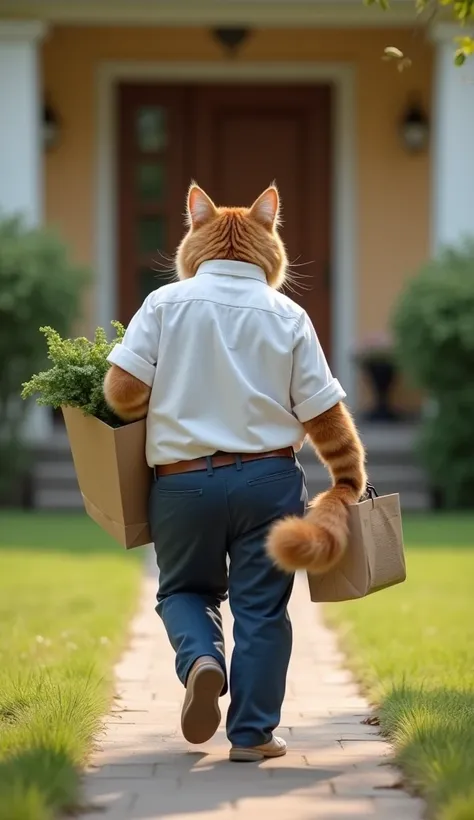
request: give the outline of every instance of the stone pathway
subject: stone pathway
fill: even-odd
[[[144,582],[141,610],[132,625],[131,645],[116,670],[118,696],[112,713],[105,721],[104,734],[87,770],[85,781],[85,801],[88,808],[82,820],[235,820],[268,818],[272,820],[347,820],[372,817],[378,820],[419,820],[423,814],[423,803],[398,789],[399,773],[388,765],[391,749],[377,734],[377,728],[361,723],[371,712],[346,670],[332,633],[323,626],[319,608],[310,603],[304,576],[297,579],[291,607],[295,639],[286,698],[279,733],[288,741],[289,753],[283,758],[258,764],[237,764],[228,762],[228,746],[223,725],[213,740],[201,747],[190,747],[180,734],[179,725],[183,689],[175,678],[173,654],[162,626],[154,611],[156,576],[152,568]],[[228,653],[232,647],[230,613],[224,607]],[[223,699],[224,715],[228,703]]]

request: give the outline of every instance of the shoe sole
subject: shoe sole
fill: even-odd
[[[275,752],[269,753],[264,753],[256,749],[248,748],[232,748],[229,753],[229,758],[231,762],[260,762],[267,759],[285,756],[287,750],[286,746],[281,749],[275,750]]]
[[[221,719],[221,714],[218,702],[226,679],[221,669],[215,665],[202,664],[195,672],[187,689],[182,711],[181,722],[182,733],[186,740],[194,745],[204,743],[211,739],[218,729]]]

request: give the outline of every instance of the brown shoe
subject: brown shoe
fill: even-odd
[[[273,736],[271,741],[262,745],[254,747],[237,747],[233,746],[230,751],[229,756],[230,760],[234,762],[259,762],[267,758],[272,758],[284,756],[287,750],[286,742],[281,737]]]
[[[186,686],[186,693],[182,710],[181,721],[182,732],[186,740],[193,744],[201,744],[212,738],[219,726],[221,718],[221,714],[218,701],[225,683],[225,675],[219,663],[215,658],[208,656],[202,656],[196,660],[189,673]]]

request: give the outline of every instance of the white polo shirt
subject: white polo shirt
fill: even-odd
[[[150,294],[131,321],[122,343],[114,347],[108,359],[152,388],[148,413],[146,455],[150,466],[198,458],[219,451],[234,453],[255,453],[293,446],[298,451],[306,436],[302,423],[328,410],[346,396],[339,382],[333,378],[311,322],[304,310],[290,299],[268,286],[264,271],[255,265],[234,261],[218,260],[203,263],[194,278],[164,286]]]

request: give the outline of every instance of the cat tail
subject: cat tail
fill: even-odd
[[[104,378],[104,395],[107,403],[119,418],[125,421],[131,421],[144,418],[147,414],[151,390],[145,383],[113,363]]]
[[[341,402],[333,408],[304,424],[305,430],[321,460],[330,471],[334,487],[314,498],[304,519],[294,516],[282,519],[273,525],[267,539],[267,552],[277,566],[287,572],[305,570],[313,574],[323,574],[338,563],[347,548],[349,525],[349,505],[358,502],[366,487],[365,452],[350,413]]]

